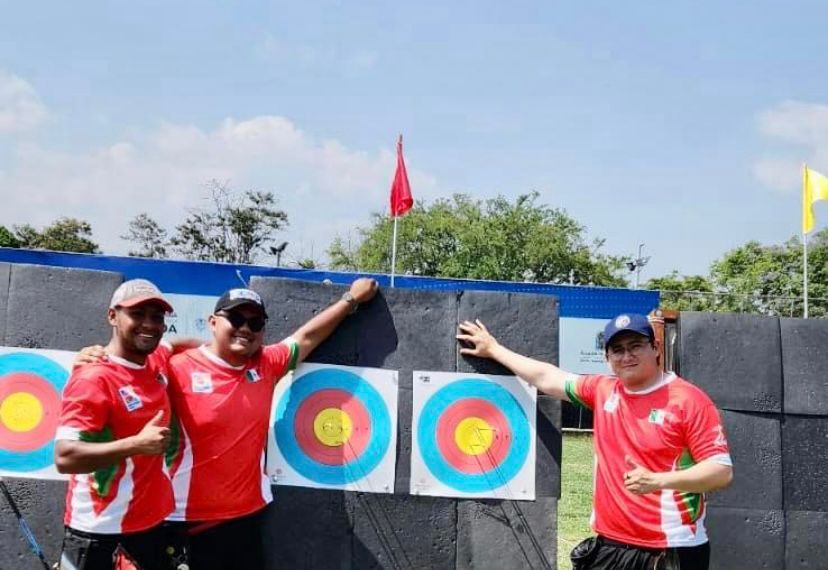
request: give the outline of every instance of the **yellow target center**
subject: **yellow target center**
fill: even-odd
[[[481,418],[475,417],[469,417],[460,421],[455,430],[455,442],[460,450],[469,455],[479,455],[485,453],[491,446],[495,435],[494,430],[490,424]]]
[[[344,445],[351,436],[353,428],[352,421],[349,415],[341,409],[335,408],[326,408],[318,413],[314,420],[314,432],[318,440],[325,445],[331,447],[339,447]]]
[[[13,432],[25,432],[30,431],[39,425],[43,417],[43,407],[40,401],[36,397],[29,393],[23,392],[16,392],[11,394],[0,403],[0,422]]]

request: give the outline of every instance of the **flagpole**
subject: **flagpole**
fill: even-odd
[[[808,317],[808,264],[807,241],[807,235],[806,218],[805,214],[810,206],[808,198],[808,173],[807,164],[803,162],[802,166],[803,184],[803,192],[802,196],[803,202],[803,220],[802,224],[803,246],[803,306],[804,304],[803,316],[806,320]]]
[[[803,252],[804,260],[803,283],[804,311],[804,318],[807,319],[809,314],[808,301],[808,263],[807,240],[807,234],[803,232]]]
[[[394,287],[395,275],[395,268],[396,258],[397,242],[398,216],[394,216],[393,236],[392,241],[392,259],[391,268],[390,285],[392,289]]]

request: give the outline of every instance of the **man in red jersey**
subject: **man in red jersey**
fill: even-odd
[[[209,320],[213,339],[208,344],[176,355],[170,362],[171,378],[169,394],[182,426],[182,456],[173,479],[176,507],[169,520],[185,521],[190,535],[190,559],[194,569],[256,569],[265,567],[260,520],[264,507],[272,501],[271,484],[265,473],[264,455],[273,391],[277,382],[335,330],[344,318],[375,295],[378,284],[372,279],[356,279],[342,298],[311,319],[287,338],[276,344],[262,346],[267,313],[261,297],[250,289],[232,289],[221,295]]]
[[[592,410],[596,459],[592,527],[598,536],[586,540],[573,550],[572,561],[574,570],[591,569],[640,570],[658,568],[708,569],[709,563],[709,544],[704,525],[705,510],[704,493],[728,487],[732,479],[732,464],[721,420],[713,402],[701,389],[671,373],[662,373],[659,360],[660,348],[647,317],[635,314],[622,314],[610,321],[604,329],[605,356],[614,375],[575,375],[549,364],[520,355],[500,345],[480,321],[461,323],[457,339],[469,344],[460,353],[496,360],[544,393]]]
[[[109,344],[105,347],[106,359],[74,370],[64,390],[55,448],[55,462],[59,472],[71,474],[66,500],[65,531],[60,567],[69,570],[112,569],[114,552],[120,544],[144,569],[168,568],[170,563],[160,525],[174,508],[174,498],[163,455],[170,441],[170,403],[167,394],[167,363],[172,353],[168,346],[158,347],[165,329],[164,316],[173,309],[154,284],[137,279],[125,282],[114,291],[108,312],[108,319],[113,331]]]

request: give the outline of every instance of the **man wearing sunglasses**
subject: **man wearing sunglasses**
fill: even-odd
[[[194,569],[255,569],[264,567],[260,522],[262,510],[272,499],[270,482],[264,472],[264,454],[273,390],[278,380],[290,371],[327,337],[360,304],[370,300],[377,292],[377,282],[363,277],[354,281],[342,298],[314,317],[280,343],[263,346],[264,328],[268,316],[260,295],[250,289],[231,289],[220,297],[209,320],[212,337],[210,343],[174,356],[170,363],[171,374],[170,396],[182,426],[183,451],[173,478],[176,507],[169,520],[185,521],[190,537],[190,561]]]
[[[605,356],[613,375],[575,375],[548,364],[518,354],[499,344],[480,321],[461,323],[457,339],[467,344],[460,353],[497,360],[543,393],[592,410],[594,419],[595,475],[592,526],[598,536],[583,541],[571,553],[574,570],[708,569],[710,550],[704,524],[705,510],[704,493],[727,487],[732,479],[732,464],[720,417],[711,399],[699,388],[671,373],[661,372],[660,347],[646,315],[622,314],[611,320],[604,329]]]

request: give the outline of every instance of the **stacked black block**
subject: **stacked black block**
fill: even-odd
[[[704,388],[722,410],[734,462],[735,480],[730,489],[711,495],[708,519],[712,550],[712,568],[824,568],[828,546],[828,475],[823,462],[828,453],[828,383],[825,371],[828,364],[828,320],[683,313],[680,320],[681,375]]]
[[[560,492],[560,468],[561,446],[559,402],[539,397],[538,418],[536,501],[463,500],[409,495],[412,409],[412,374],[413,370],[460,371],[504,374],[508,372],[488,362],[460,356],[454,339],[458,321],[481,318],[505,345],[546,360],[557,361],[557,301],[548,297],[491,293],[464,293],[396,289],[384,291],[350,317],[310,356],[307,361],[399,369],[398,432],[395,494],[387,495],[278,487],[271,516],[272,534],[270,561],[273,568],[555,568],[557,503]],[[286,280],[253,278],[251,286],[265,298],[271,318],[267,341],[272,342],[287,335],[340,296],[347,288]],[[304,521],[308,517],[328,517],[323,509],[333,509],[330,521]],[[326,532],[302,532],[321,525]]]

